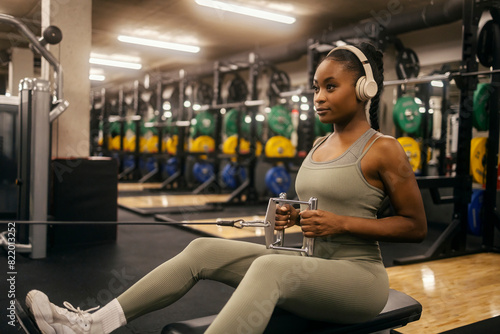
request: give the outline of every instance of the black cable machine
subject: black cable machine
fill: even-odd
[[[263,104],[263,101],[258,100],[257,82],[260,69],[257,57],[254,53],[250,53],[247,60],[237,64],[223,64],[216,62],[214,66],[214,89],[212,109],[230,108],[234,108],[238,111],[236,119],[236,143],[235,156],[237,165],[248,170],[247,177],[236,189],[232,191],[227,201],[218,204],[226,205],[234,203],[241,203],[244,199],[246,203],[258,203],[259,197],[255,185],[255,173],[257,162],[257,126],[255,118],[257,114],[259,106]],[[222,95],[222,88],[223,78],[226,74],[244,69],[248,69],[249,83],[250,89],[242,87],[243,81],[234,79],[229,88],[228,101],[224,101]],[[250,149],[248,154],[240,154],[240,146],[242,134],[242,119],[247,116],[250,117]],[[240,86],[241,95],[232,93],[232,86],[238,86],[238,81]],[[218,138],[220,143],[222,132],[220,130]]]
[[[427,188],[431,191],[435,203],[454,203],[452,221],[429,249],[422,255],[394,260],[396,264],[408,264],[481,252],[498,251],[494,244],[494,233],[495,227],[499,228],[499,218],[496,208],[496,195],[499,129],[498,106],[500,76],[497,72],[492,73],[492,83],[493,89],[490,96],[490,121],[488,148],[486,189],[484,197],[483,214],[483,239],[481,249],[467,250],[468,220],[468,206],[471,200],[472,190],[472,179],[470,175],[470,156],[472,133],[472,117],[473,95],[477,85],[478,64],[476,58],[478,51],[478,24],[483,12],[489,10],[496,22],[495,27],[491,32],[491,38],[487,40],[492,46],[490,55],[492,68],[497,70],[500,65],[500,33],[498,27],[498,3],[494,1],[479,1],[465,0],[463,4],[463,16],[462,33],[463,39],[461,72],[457,73],[454,77],[460,90],[459,125],[458,135],[457,164],[455,176],[426,176],[416,178],[421,189]],[[453,187],[453,197],[442,197],[439,193],[439,188],[448,188]]]
[[[164,180],[161,185],[160,190],[175,189],[184,190],[188,188],[185,176],[186,158],[185,143],[188,136],[188,132],[190,124],[190,120],[186,118],[183,105],[185,98],[185,71],[181,69],[178,73],[178,78],[163,83],[163,87],[168,85],[172,85],[175,87],[173,91],[171,100],[172,110],[172,116],[170,122],[171,130],[176,129],[178,138],[177,145],[175,152],[175,171]],[[179,95],[175,96],[177,91]]]
[[[48,215],[49,170],[50,156],[50,143],[51,133],[50,124],[66,110],[69,105],[68,101],[63,99],[63,72],[62,67],[58,61],[45,47],[47,43],[58,44],[62,39],[62,34],[58,27],[50,26],[45,29],[42,39],[38,39],[20,20],[8,15],[0,14],[0,23],[5,23],[13,26],[30,41],[33,52],[38,53],[47,60],[54,71],[54,77],[55,91],[51,92],[51,86],[49,81],[38,78],[26,78],[21,80],[20,87],[19,111],[16,126],[17,173],[16,184],[18,188],[18,206],[16,219],[23,220],[46,220]],[[25,226],[19,228],[16,234],[17,238],[16,251],[30,253],[31,258],[44,258],[46,254],[47,226]],[[0,243],[3,247],[7,246],[3,239]]]
[[[491,75],[491,89],[489,100],[489,137],[487,143],[487,152],[486,184],[484,198],[483,213],[483,227],[482,231],[483,239],[483,247],[485,251],[498,251],[494,244],[495,228],[500,229],[500,218],[497,207],[498,157],[500,133],[499,103],[500,93],[500,73],[496,72]],[[493,1],[488,1],[488,7],[493,19],[483,27],[478,44],[478,58],[484,66],[490,67],[494,70],[500,70],[500,4]]]

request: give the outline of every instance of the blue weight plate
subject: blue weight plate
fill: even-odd
[[[229,163],[223,168],[222,173],[222,179],[225,184],[230,188],[232,189],[236,189],[245,179],[246,181],[246,171],[244,167],[235,164]]]
[[[212,164],[205,162],[196,162],[193,167],[193,174],[195,178],[197,181],[202,183],[206,182],[209,178],[213,176],[214,172],[214,168]]]
[[[484,189],[477,189],[472,191],[473,193],[468,208],[468,229],[469,233],[474,234],[472,235],[480,236],[482,232],[482,209],[483,205]]]
[[[176,173],[178,169],[177,160],[177,158],[173,157],[169,159],[168,159],[165,165],[164,164],[164,169],[166,172],[168,176],[170,176]]]
[[[267,187],[274,195],[278,195],[283,192],[287,192],[289,188],[291,183],[291,179],[290,175],[286,169],[282,166],[276,166],[267,171],[265,178],[265,182]]]

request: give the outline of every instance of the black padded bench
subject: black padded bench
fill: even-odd
[[[302,318],[296,316],[280,309],[276,309],[266,329],[265,333],[270,334],[300,334],[328,334],[332,333],[336,334],[345,333],[353,334],[380,333],[390,333],[391,329],[402,327],[411,322],[419,320],[422,312],[422,305],[417,301],[411,297],[399,291],[391,289],[389,294],[389,298],[385,307],[377,317],[370,321],[362,323],[346,325],[341,325],[324,322],[312,321]],[[204,332],[215,318],[216,315],[172,323],[163,328],[162,334],[200,334]]]

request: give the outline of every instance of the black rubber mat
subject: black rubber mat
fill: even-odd
[[[500,316],[488,319],[478,322],[440,333],[441,334],[470,334],[493,333],[500,333]]]

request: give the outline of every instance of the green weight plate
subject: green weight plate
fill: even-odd
[[[414,133],[419,130],[422,120],[422,116],[419,110],[421,106],[415,99],[414,97],[408,96],[401,96],[397,101],[394,107],[393,112],[393,120],[396,125],[404,132],[409,134]]]
[[[141,135],[145,135],[146,133],[151,132],[153,136],[158,134],[158,131],[156,127],[146,127],[143,121],[140,122],[141,126]],[[156,118],[155,117],[151,117],[148,122],[152,122],[152,123],[156,122]]]
[[[285,108],[285,107],[281,105],[277,105],[273,107],[272,106],[268,119],[269,126],[272,131],[279,135],[289,138],[293,130],[293,126],[290,111]]]
[[[209,136],[214,134],[215,126],[215,121],[214,117],[211,113],[207,111],[203,111],[198,114],[195,118],[196,119],[196,123],[194,126],[196,135],[209,135]]]
[[[109,125],[109,129],[111,136],[115,136],[120,135],[120,122],[110,122]]]
[[[134,121],[126,121],[124,127],[125,134],[127,134],[127,132],[133,132],[131,133],[135,135],[136,133],[136,122]]]
[[[166,122],[166,124],[165,128],[167,133],[173,135],[177,135],[178,133],[178,129],[175,125],[173,120],[171,119],[173,118],[168,118]]]
[[[488,105],[490,94],[490,83],[479,83],[474,93],[473,98],[473,125],[477,130],[482,131],[487,131],[489,127],[489,105]]]
[[[143,121],[141,119],[139,122],[139,130],[141,131],[140,135],[142,136],[147,132],[148,132],[150,128],[146,128],[146,126],[145,126]]]
[[[224,115],[223,126],[225,134],[229,137],[237,134],[237,129],[238,109],[232,109]],[[250,135],[250,123],[247,123],[243,114],[242,113],[240,122],[241,135],[246,136]],[[256,122],[257,130],[257,136],[261,137],[263,129],[262,128],[262,122]]]
[[[238,110],[236,109],[231,109],[225,114],[224,121],[224,130],[227,136],[231,136],[237,134],[237,126]]]

